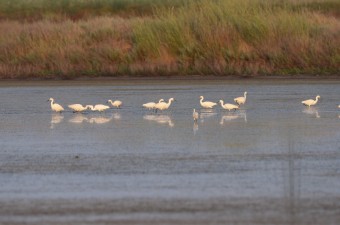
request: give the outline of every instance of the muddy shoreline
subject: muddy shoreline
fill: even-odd
[[[224,75],[226,76],[220,75],[166,75],[158,76],[152,75],[148,76],[144,75],[129,75],[107,76],[78,76],[73,78],[71,77],[64,78],[62,77],[37,78],[35,77],[31,78],[27,77],[19,78],[0,78],[0,81],[47,81],[72,80],[76,81],[81,80],[169,80],[229,80],[239,80],[248,79],[253,80],[260,79],[258,80],[269,79],[273,79],[277,80],[286,79],[293,79],[291,80],[300,79],[340,79],[340,74],[317,75],[313,74],[309,75],[303,74],[288,74],[284,75],[255,75],[257,76],[251,75]]]
[[[283,75],[275,76],[201,76],[199,75],[195,76],[189,75],[191,76],[156,76],[158,77],[150,76],[128,76],[106,77],[83,77],[72,79],[0,79],[0,87],[9,86],[36,86],[45,85],[49,86],[68,85],[106,85],[137,85],[141,84],[145,85],[152,84],[186,84],[190,81],[190,84],[201,84],[201,82],[206,82],[210,84],[217,84],[221,82],[225,83],[230,82],[242,83],[246,82],[257,83],[267,83],[278,82],[283,83],[288,82],[298,82],[298,83],[307,81],[312,84],[314,83],[334,81],[340,81],[340,75],[319,76],[311,75],[299,75],[297,76],[293,75],[281,76]]]
[[[245,224],[336,224],[340,219],[340,198],[326,199],[303,199],[282,201],[282,199],[268,198],[249,199],[247,198],[226,198],[221,196],[221,198],[211,199],[155,199],[151,198],[141,199],[66,199],[48,199],[42,200],[36,199],[21,201],[22,200],[1,201],[0,212],[0,220],[1,224],[11,225],[24,224],[60,224],[64,225],[73,224],[124,224],[129,225],[140,224]]]

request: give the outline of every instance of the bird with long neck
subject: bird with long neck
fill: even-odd
[[[247,95],[247,92],[244,92],[244,96],[238,97],[234,99],[234,102],[238,104],[238,105],[245,104]]]
[[[145,109],[146,108],[150,110],[155,108],[155,106],[157,103],[153,102],[149,102],[142,105]],[[160,99],[158,103],[162,102],[164,102],[164,99]]]
[[[173,101],[175,101],[175,100],[174,98],[170,98],[167,103],[165,102],[160,102],[156,104],[154,108],[155,108],[156,112],[158,111],[156,110],[160,110],[162,111],[168,109]]]
[[[58,112],[62,113],[60,112],[64,111],[64,108],[60,105],[56,103],[55,103],[53,98],[51,98],[47,101],[50,101],[50,103],[52,111]]]
[[[87,108],[87,107],[80,104],[72,104],[67,106],[69,107],[69,108],[73,110],[74,113],[78,112],[82,112],[86,110]]]
[[[239,109],[239,106],[237,105],[226,103],[225,105],[223,100],[218,101],[220,102],[222,108],[223,108],[229,111],[233,110],[236,111],[236,109]]]
[[[109,100],[106,102],[111,103],[112,106],[118,108],[120,108],[122,105],[123,104],[122,101],[118,100],[112,101],[113,100]]]
[[[320,97],[321,96],[317,95],[315,100],[311,99],[306,100],[301,102],[302,104],[309,107],[317,104],[318,100]]]
[[[204,97],[202,96],[200,96],[200,105],[204,108],[208,108],[210,109],[217,105],[217,103],[208,101],[204,101],[203,103]]]
[[[91,109],[91,111],[97,111],[102,112],[110,108],[109,106],[100,104],[98,104],[94,106],[92,105],[86,105],[87,110],[88,109]]]

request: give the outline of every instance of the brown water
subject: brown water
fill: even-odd
[[[103,82],[62,82],[0,83],[0,224],[231,224],[340,224],[340,111],[337,107],[340,102],[340,82],[334,81],[191,81],[146,81],[122,82],[107,81]],[[123,109],[112,109],[105,113],[74,114],[69,111],[59,114],[50,112],[49,103],[45,101],[52,96],[57,102],[65,106],[72,103],[90,104],[105,103],[107,99],[121,99],[124,103]],[[230,103],[234,97],[243,95],[243,91],[248,91],[247,103],[239,112],[227,113],[219,107],[213,110],[200,110],[201,118],[196,125],[191,118],[193,108],[199,109],[199,96],[204,95],[207,100],[217,101],[221,98]],[[177,99],[168,112],[155,114],[141,107],[142,103],[170,97]],[[309,109],[301,105],[302,100],[312,98],[321,94],[321,103]]]

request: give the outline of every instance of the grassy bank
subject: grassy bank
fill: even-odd
[[[184,4],[185,0],[9,0],[0,0],[0,20],[4,20],[8,19],[12,20],[27,21],[31,22],[45,19],[57,21],[68,19],[75,20],[86,19],[98,16],[119,16],[123,17],[146,16],[151,15],[154,7],[178,7]]]
[[[340,19],[339,15],[340,1],[336,0],[330,1],[312,0],[298,1],[232,0],[170,1],[142,0],[120,0],[55,1],[42,0],[30,1],[0,1],[0,78],[53,78],[57,77],[70,78],[82,76],[153,75],[189,74],[242,75],[275,74],[340,74]],[[22,9],[25,13],[18,13]],[[14,7],[13,2],[18,2]]]

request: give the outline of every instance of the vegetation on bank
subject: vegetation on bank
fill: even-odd
[[[119,16],[124,17],[147,16],[152,14],[155,7],[177,7],[184,4],[187,0],[0,0],[0,20],[11,19],[11,20],[30,21],[30,22],[45,19],[56,21],[67,19],[75,20],[86,19],[101,16]]]
[[[28,1],[22,0],[0,1],[0,78],[71,78],[85,75],[90,76],[141,75],[188,75],[192,74],[237,75],[280,74],[340,74],[340,0],[289,0],[285,1],[275,0],[207,0],[187,1],[183,0],[171,1],[149,0],[67,0],[63,1],[37,0]]]

